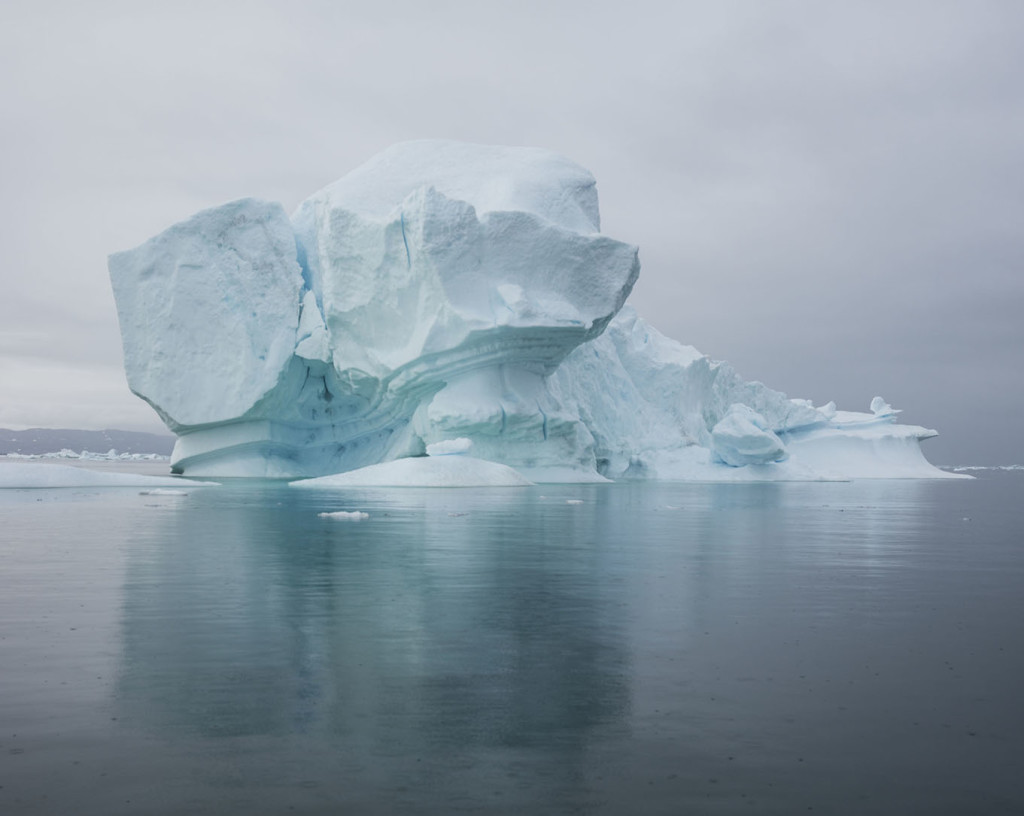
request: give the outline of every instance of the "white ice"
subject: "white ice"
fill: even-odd
[[[332,512],[324,512],[318,513],[318,517],[336,520],[361,521],[369,518],[369,514],[363,511],[334,511]]]
[[[63,465],[39,464],[16,462],[0,462],[0,489],[106,487],[179,487],[183,486],[194,487],[206,486],[212,484],[174,477],[159,477],[136,474],[93,470]]]
[[[512,468],[496,463],[465,456],[431,456],[400,459],[338,474],[292,482],[291,487],[313,489],[363,487],[513,487],[528,486],[532,483]]]
[[[193,426],[233,420],[249,410],[275,387],[286,365],[295,352],[302,278],[290,222],[279,204],[244,199],[199,213],[133,249],[110,256],[109,266],[124,344],[125,366],[130,388],[156,408],[170,429],[177,432]]]
[[[467,453],[472,447],[472,440],[462,437],[453,439],[443,440],[439,442],[428,444],[426,447],[426,453],[430,456],[455,455]]]

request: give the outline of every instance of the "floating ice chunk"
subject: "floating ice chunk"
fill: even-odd
[[[467,453],[472,447],[473,443],[470,439],[463,437],[452,439],[444,440],[426,445],[426,451],[429,456],[453,455]]]
[[[140,491],[139,495],[172,496],[185,496],[189,495],[189,491],[170,488],[155,488],[153,489]]]
[[[362,511],[336,511],[332,512],[324,512],[318,513],[318,518],[326,518],[338,520],[346,520],[357,521],[364,520],[369,518],[369,514]]]
[[[339,474],[291,482],[290,487],[314,489],[358,487],[491,487],[528,486],[533,484],[511,467],[466,456],[441,456],[437,457],[418,457],[396,460]]]
[[[583,500],[577,499],[568,499],[565,503],[569,505],[580,505],[584,503]]]
[[[746,405],[737,403],[730,406],[724,417],[712,428],[711,439],[714,453],[725,464],[735,467],[765,464],[786,459],[786,449],[780,438],[769,428],[765,418]]]

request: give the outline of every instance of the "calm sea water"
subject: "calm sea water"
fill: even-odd
[[[138,490],[0,491],[0,814],[352,813],[837,814],[1021,814],[1024,808],[1024,474],[984,472],[973,482],[862,482],[835,484],[546,486],[526,489],[305,492],[274,483],[225,484],[180,497],[140,495]],[[317,512],[345,509],[369,512],[360,523],[321,519]]]

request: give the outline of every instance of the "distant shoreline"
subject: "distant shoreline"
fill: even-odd
[[[175,440],[174,435],[112,429],[96,430],[33,428],[19,431],[0,428],[0,455],[16,454],[33,455],[56,454],[64,449],[79,453],[85,451],[101,454],[114,450],[119,454],[156,454],[167,457],[171,454]]]

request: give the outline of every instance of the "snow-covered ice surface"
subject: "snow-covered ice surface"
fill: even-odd
[[[472,446],[472,441],[465,438],[458,438],[432,443],[426,446],[426,453],[431,456],[444,455],[452,455],[468,453]]]
[[[95,470],[61,465],[14,462],[0,462],[0,489],[76,488],[81,487],[133,487],[137,486],[156,488],[204,487],[213,483],[196,481],[175,477],[163,477]],[[155,489],[147,492],[157,493]]]
[[[870,401],[870,413],[839,412],[832,403],[819,408],[740,377],[728,366],[660,334],[624,304],[639,274],[637,248],[601,234],[595,179],[584,168],[547,150],[422,141],[395,145],[300,204],[290,221],[277,204],[246,199],[207,210],[109,261],[130,384],[178,435],[171,468],[186,475],[296,478],[359,471],[352,479],[399,479],[448,478],[437,464],[424,464],[422,454],[472,452],[475,459],[507,465],[532,482],[579,482],[630,479],[733,481],[843,479],[877,477],[957,478],[925,461],[918,444],[935,431],[896,423],[896,411],[879,396]],[[392,470],[364,470],[395,460]]]
[[[320,489],[327,488],[374,487],[513,487],[530,486],[531,482],[515,470],[504,465],[467,456],[427,456],[402,459],[370,466],[339,474],[291,482],[291,487]]]

